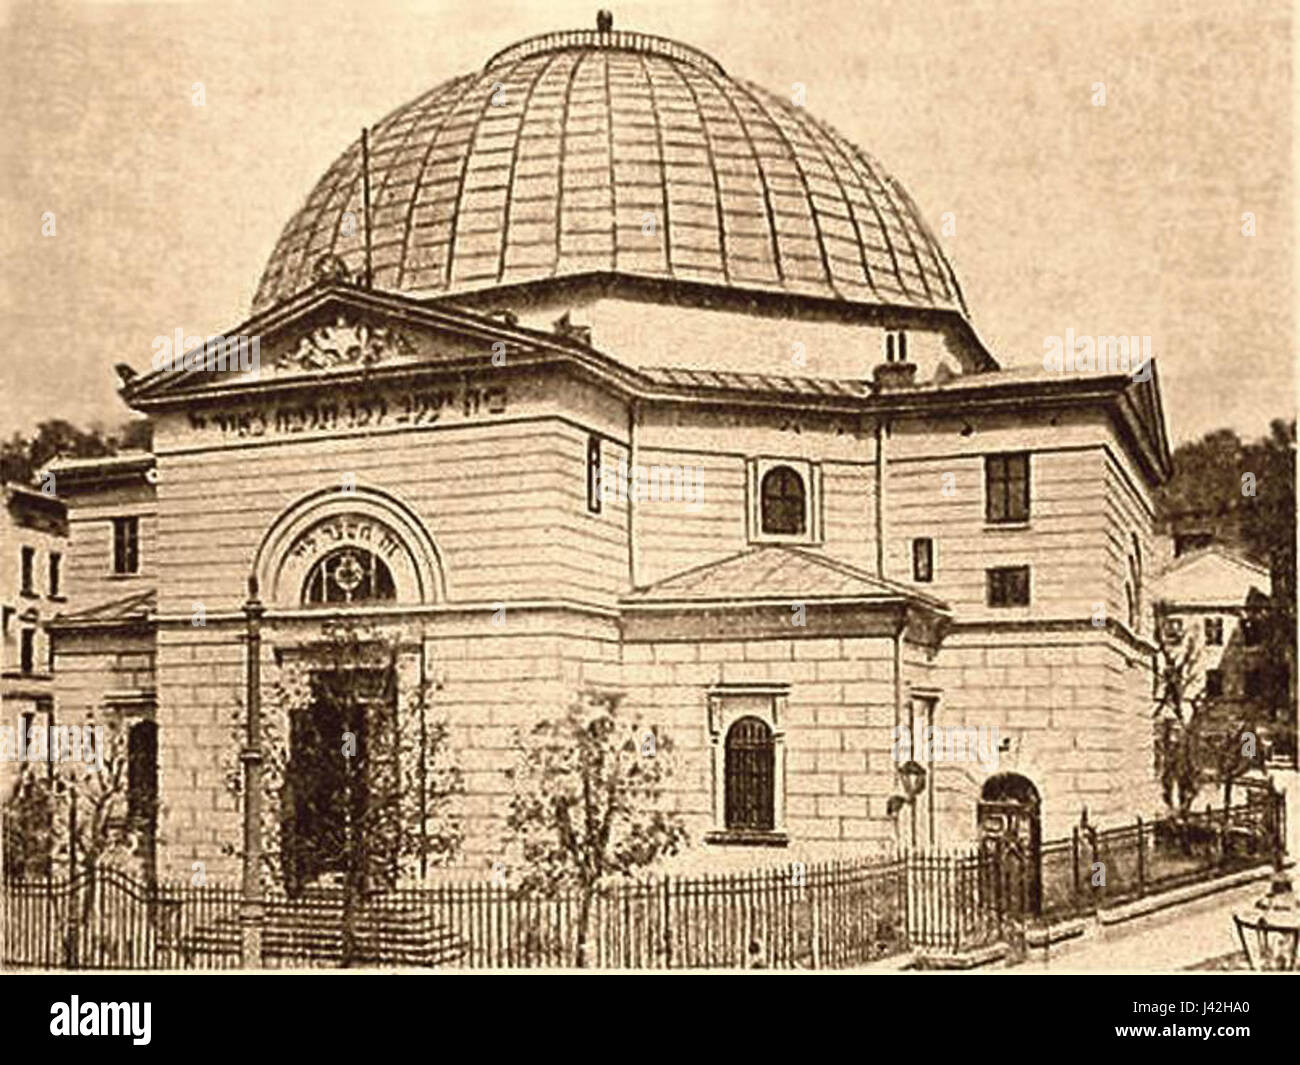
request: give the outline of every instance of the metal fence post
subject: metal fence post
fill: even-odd
[[[1139,898],[1144,897],[1145,893],[1145,852],[1143,820],[1139,814],[1136,819],[1138,838],[1137,861],[1138,885]]]
[[[240,917],[241,935],[241,963],[244,968],[260,968],[262,964],[263,929],[265,918],[260,872],[261,856],[261,809],[262,767],[260,698],[260,665],[261,643],[260,624],[264,608],[258,597],[257,576],[250,576],[248,583],[249,596],[243,608],[246,620],[246,693],[247,713],[245,745],[241,755],[244,771],[244,795],[242,896]]]

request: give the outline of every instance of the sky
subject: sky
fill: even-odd
[[[947,212],[956,230],[940,237],[964,290],[977,333],[1005,367],[1039,365],[1049,336],[1150,335],[1174,444],[1226,426],[1250,438],[1265,433],[1272,417],[1295,417],[1292,11],[1278,0],[1036,0],[587,2],[316,0],[312,2],[0,2],[0,380],[0,438],[50,417],[114,426],[130,416],[116,395],[115,363],[148,369],[155,336],[228,332],[245,319],[261,272],[281,230],[328,166],[366,126],[444,79],[480,68],[493,53],[521,38],[558,29],[594,27],[596,7],[611,6],[617,27],[673,37],[713,54],[729,72],[783,94],[802,83],[808,109],[874,155],[907,189],[937,233]]]

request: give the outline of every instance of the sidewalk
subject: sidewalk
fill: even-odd
[[[1108,927],[1091,926],[1083,937],[1053,945],[1050,949],[1032,949],[1025,962],[1007,971],[1020,973],[1085,971],[1101,973],[1176,972],[1241,950],[1232,917],[1232,911],[1247,907],[1267,891],[1268,879],[1263,879],[1155,913]]]

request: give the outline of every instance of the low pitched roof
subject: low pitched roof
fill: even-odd
[[[790,376],[670,367],[641,367],[639,372],[655,384],[673,387],[686,387],[697,390],[761,392],[820,397],[844,397],[863,399],[871,397],[872,390],[865,381],[839,379]]]
[[[106,602],[78,611],[58,615],[52,623],[57,627],[87,625],[101,625],[144,621],[149,619],[157,609],[157,592],[151,588],[124,597]]]
[[[663,604],[811,600],[872,600],[880,602],[917,601],[939,611],[948,612],[948,604],[911,586],[875,577],[856,567],[820,553],[782,545],[769,545],[753,548],[721,560],[690,569],[632,593],[621,601],[629,607]]]

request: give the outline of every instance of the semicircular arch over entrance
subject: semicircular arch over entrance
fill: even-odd
[[[372,578],[371,593],[356,597],[356,604],[372,601],[395,605],[433,604],[446,600],[446,585],[441,556],[435,542],[412,508],[389,493],[372,487],[319,489],[297,500],[278,516],[262,539],[253,564],[263,599],[271,605],[286,607],[341,605],[338,597],[314,587],[323,573],[336,574],[338,569],[329,565],[341,555],[373,560],[372,569],[383,574],[383,581]]]

